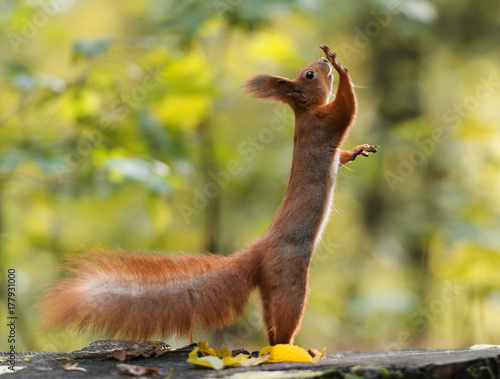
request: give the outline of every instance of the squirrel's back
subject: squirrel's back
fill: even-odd
[[[47,314],[46,323],[52,326],[67,325],[105,335],[109,338],[120,336],[125,338],[146,339],[156,336],[181,335],[191,333],[194,327],[219,328],[230,323],[234,316],[241,313],[254,286],[254,270],[249,252],[241,252],[227,257],[213,254],[172,256],[149,254],[136,254],[121,251],[109,252],[98,250],[86,254],[85,258],[74,258],[68,262],[73,276],[63,280],[51,288],[42,305],[42,310]]]

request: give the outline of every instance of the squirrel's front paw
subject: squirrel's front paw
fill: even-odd
[[[336,52],[331,52],[328,46],[326,45],[321,45],[320,48],[324,51],[327,58],[333,66],[337,71],[337,72],[342,73],[342,71],[347,72],[348,72],[348,69],[339,62],[337,58]]]
[[[377,145],[372,145],[364,144],[355,147],[349,151],[353,154],[353,160],[359,155],[365,156],[366,157],[370,155],[371,152],[376,153],[379,146]]]
[[[346,151],[341,149],[340,156],[340,164],[344,165],[349,162],[354,161],[359,155],[367,157],[372,153],[376,153],[379,146],[375,145],[363,144],[364,145],[359,145],[350,150]]]

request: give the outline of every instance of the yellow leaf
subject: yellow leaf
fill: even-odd
[[[315,363],[319,362],[318,361],[326,356],[326,347],[325,347],[321,350],[323,351],[319,354],[318,354],[312,358]]]
[[[230,350],[223,343],[222,347],[221,352],[216,351],[214,348],[209,347],[208,342],[206,341],[201,341],[197,344],[199,349],[204,355],[212,356],[221,357],[233,356]]]
[[[256,366],[267,362],[269,358],[269,356],[263,357],[254,357],[250,358],[249,359],[247,355],[244,356],[248,358],[246,359],[236,362],[235,367],[247,367]]]
[[[189,353],[188,362],[201,366],[218,370],[227,367],[246,367],[255,366],[268,361],[269,356],[254,358],[249,358],[249,355],[245,354],[239,354],[234,357],[230,356],[218,357],[213,355],[209,355],[201,357],[198,357],[198,351],[202,350],[195,347],[192,352]],[[215,349],[209,348],[207,343],[205,342],[200,344],[206,351]],[[224,345],[222,351],[229,351]]]
[[[297,346],[293,346],[288,344],[277,344],[279,345],[265,347],[259,352],[259,357],[264,357],[269,354],[268,362],[287,362],[285,361],[294,362],[314,362],[312,358],[306,350]]]
[[[217,356],[217,351],[214,349],[209,347],[208,342],[206,341],[201,341],[196,345],[198,345],[198,349],[205,355],[212,356]]]
[[[191,353],[190,351],[187,362],[189,362],[200,366],[212,368],[218,370],[223,368],[224,364],[223,360],[215,356],[210,356],[198,357],[198,353],[199,349],[195,347]]]
[[[249,356],[244,354],[238,354],[238,355],[234,357],[230,356],[226,356],[222,358],[223,363],[225,368],[226,367],[240,367],[239,363],[240,363],[248,359]]]
[[[232,357],[232,353],[227,347],[224,343],[222,346],[221,352],[216,354],[218,355],[216,356],[223,357]],[[249,357],[243,354],[239,354],[239,355],[243,355],[248,358]]]
[[[219,370],[225,367],[246,367],[255,366],[267,362],[271,363],[276,362],[317,362],[325,356],[326,347],[323,351],[312,358],[307,351],[297,346],[293,346],[286,344],[265,347],[261,351],[258,358],[252,358],[246,354],[239,354],[233,358],[230,350],[224,345],[219,353],[214,349],[209,347],[207,341],[200,341],[197,347],[190,353],[187,361],[194,364],[201,366]],[[202,352],[206,356],[198,357],[198,351]]]

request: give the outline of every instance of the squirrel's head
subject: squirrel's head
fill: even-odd
[[[258,98],[270,101],[279,101],[288,104],[294,108],[303,108],[308,109],[317,107],[327,103],[332,89],[333,78],[332,69],[326,58],[321,58],[312,62],[298,72],[293,80],[282,77],[267,75],[257,75],[247,80],[243,85],[250,94]]]

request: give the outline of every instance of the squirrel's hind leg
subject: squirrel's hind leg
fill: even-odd
[[[293,344],[293,341],[296,334],[300,329],[304,314],[307,294],[306,287],[299,293],[296,288],[293,289],[294,295],[291,299],[289,294],[281,294],[280,291],[276,291],[272,308],[273,314],[278,316],[274,320],[273,330],[274,344]]]
[[[269,343],[272,346],[276,344],[275,336],[274,323],[275,323],[272,311],[270,297],[261,289],[260,293],[261,297],[262,309],[262,314],[264,326],[268,337]]]

